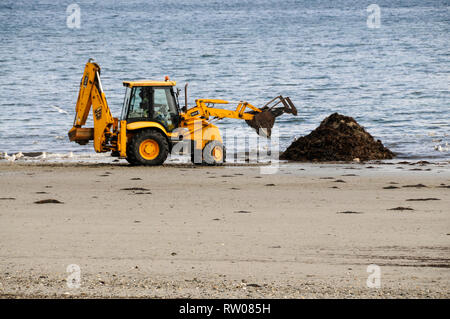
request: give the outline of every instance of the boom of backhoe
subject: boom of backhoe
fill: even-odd
[[[94,148],[96,152],[120,151],[120,141],[118,119],[113,117],[107,102],[102,86],[100,76],[100,65],[89,61],[86,65],[80,84],[80,88],[75,111],[75,117],[73,127],[69,132],[69,137],[70,141],[74,141],[82,145],[87,143],[92,139],[94,142]],[[93,111],[93,116],[94,128],[82,128],[86,123],[91,107]]]

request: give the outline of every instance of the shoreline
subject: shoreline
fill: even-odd
[[[3,163],[67,163],[109,163],[113,164],[118,163],[129,163],[124,159],[120,159],[113,157],[108,153],[82,152],[77,152],[69,151],[65,153],[57,152],[56,153],[44,151],[20,152],[9,153],[0,151],[0,165]],[[438,164],[436,163],[450,164],[450,160],[448,156],[429,156],[425,157],[415,156],[403,157],[398,155],[392,159],[359,161],[300,161],[282,160],[278,159],[277,162],[284,164],[306,164],[310,163],[335,164],[356,164],[361,163],[370,164],[372,163],[390,165],[407,162],[411,164],[416,163],[424,162],[428,164]],[[228,154],[228,160],[225,165],[233,165],[246,164],[245,159],[248,154],[240,152],[238,154],[232,153]],[[175,155],[172,159],[170,154],[164,165],[190,163],[190,158],[186,155]],[[8,160],[13,155],[18,157],[12,161]],[[264,160],[259,163],[252,163],[256,165],[260,164],[264,165]],[[237,156],[237,160],[231,161],[229,160]],[[256,156],[252,152],[250,156]]]
[[[190,164],[169,164],[159,167],[132,167],[118,163],[79,164],[75,163],[0,163],[0,176],[3,186],[0,193],[0,298],[87,298],[91,297],[214,298],[449,298],[450,274],[449,242],[450,163],[429,164],[335,163],[281,163],[276,174],[262,174],[258,165],[195,166]],[[370,263],[381,267],[381,289],[367,288],[367,267]],[[68,289],[66,268],[72,264],[80,265],[81,273],[81,288]],[[34,204],[37,200],[57,199],[61,204]]]

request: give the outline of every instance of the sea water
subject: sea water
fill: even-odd
[[[402,1],[326,1],[229,0],[225,1],[183,0],[146,1],[142,0],[120,1],[108,0],[98,1],[2,0],[0,4],[0,152],[46,152],[50,154],[94,154],[92,144],[82,146],[69,142],[67,134],[72,125],[80,80],[85,64],[92,57],[102,66],[102,82],[113,116],[119,116],[125,91],[121,81],[140,79],[162,80],[167,75],[181,87],[189,83],[188,102],[191,107],[197,98],[217,98],[229,100],[245,100],[260,107],[276,95],[289,96],[298,109],[298,116],[284,115],[278,118],[276,124],[280,134],[280,150],[285,149],[296,137],[308,134],[329,114],[336,112],[353,117],[376,138],[381,140],[401,158],[449,159],[450,79],[450,9],[448,1],[406,0]],[[216,124],[223,130],[231,129],[245,136],[254,134],[244,121],[225,119]],[[179,101],[184,104],[183,91]],[[374,2],[377,8],[368,6]]]

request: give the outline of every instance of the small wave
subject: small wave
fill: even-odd
[[[51,105],[51,107],[60,113],[64,114],[68,114],[68,112],[55,105]]]
[[[441,152],[445,153],[443,152],[448,152],[450,151],[450,147],[447,141],[445,144],[438,144],[434,146],[434,149],[437,151]]]
[[[35,162],[44,162],[77,161],[86,161],[90,162],[95,161],[103,161],[106,159],[115,159],[108,154],[88,153],[81,153],[75,154],[71,151],[67,153],[36,152],[18,152],[13,154],[3,153],[0,152],[0,160],[4,160],[12,162],[18,161]]]

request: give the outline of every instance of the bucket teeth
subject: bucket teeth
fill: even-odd
[[[281,95],[276,97],[264,105],[264,107],[260,108],[261,112],[252,111],[251,113],[256,115],[250,120],[246,121],[249,126],[255,129],[258,135],[269,138],[271,135],[271,130],[273,127],[275,122],[275,118],[285,113],[297,115],[297,109],[293,104],[289,97],[284,98]],[[284,106],[275,108],[280,102]],[[276,102],[274,101],[279,100]]]
[[[298,113],[296,108],[293,104],[289,97],[288,97],[280,99],[285,107],[284,112],[287,113],[293,114],[295,117]]]

